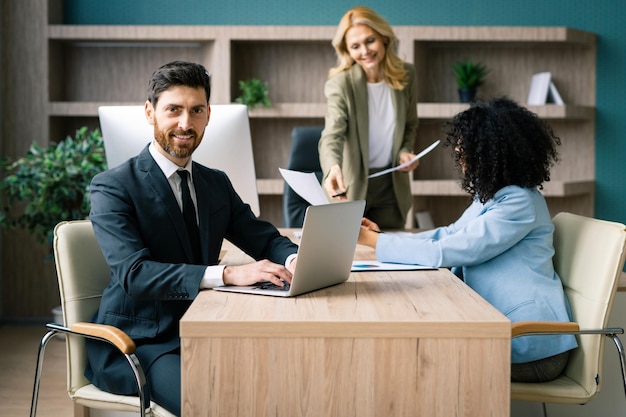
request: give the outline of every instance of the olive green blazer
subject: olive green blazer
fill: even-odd
[[[341,167],[347,191],[348,200],[365,199],[368,185],[369,159],[369,124],[367,83],[364,72],[358,64],[354,64],[351,68],[330,78],[325,84],[324,90],[327,101],[327,109],[325,119],[325,126],[319,142],[320,163],[325,181],[331,167],[336,164]],[[417,89],[416,72],[413,64],[405,63],[408,74],[408,82],[404,90],[392,90],[392,99],[397,118],[392,147],[392,165],[398,165],[400,152],[413,152],[418,124],[417,111]],[[412,204],[412,197],[410,187],[411,173],[395,171],[391,174],[393,178],[393,185],[397,203],[402,213],[406,215]]]

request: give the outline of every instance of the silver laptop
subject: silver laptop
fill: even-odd
[[[317,290],[344,282],[349,278],[356,247],[361,221],[365,206],[365,200],[342,202],[308,207],[305,216],[299,247],[296,267],[292,279],[291,285],[282,288],[272,283],[262,282],[252,286],[225,286],[213,288],[219,291],[224,291],[284,297],[291,297]]]

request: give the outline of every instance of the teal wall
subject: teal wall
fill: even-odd
[[[137,24],[280,25],[336,25],[345,11],[357,4],[369,5],[387,18],[392,25],[471,25],[566,26],[596,33],[598,37],[597,62],[596,165],[596,217],[626,223],[626,168],[626,0],[436,0],[393,0],[357,3],[343,0],[181,0],[112,0],[102,1],[80,0],[64,0],[64,18],[66,24]]]

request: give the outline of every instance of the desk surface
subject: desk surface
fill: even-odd
[[[323,329],[324,335],[334,332],[355,337],[379,336],[385,337],[391,334],[404,337],[474,337],[478,334],[484,337],[502,337],[504,328],[510,338],[510,321],[445,268],[440,270],[384,272],[386,271],[352,273],[348,281],[338,285],[288,299],[267,296],[207,291],[201,292],[182,319],[180,333],[182,337],[195,337],[209,334],[217,336],[229,336],[244,331],[249,335],[305,336],[316,335]],[[231,264],[241,264],[252,260],[230,245],[226,245],[222,263]],[[375,259],[375,253],[373,249],[358,245],[354,259]],[[284,234],[293,238],[291,230],[281,230]]]
[[[352,273],[348,282],[292,298],[279,298],[266,296],[205,291],[200,293],[181,321],[180,333],[182,337],[201,337],[208,334],[223,337],[233,336],[244,332],[250,336],[265,336],[272,335],[285,337],[338,335],[356,337],[471,337],[510,337],[510,321],[446,269],[427,271],[377,272]]]
[[[510,399],[510,321],[447,270],[426,271],[362,272],[352,274],[347,282],[293,298],[205,291],[201,292],[180,322],[182,369],[183,411],[184,415],[275,416],[338,416],[357,415],[361,417],[454,415],[461,416],[509,415]],[[227,250],[224,263],[240,263],[245,260],[239,250]],[[359,245],[355,259],[373,259],[373,250]]]

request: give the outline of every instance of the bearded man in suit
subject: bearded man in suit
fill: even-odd
[[[199,291],[221,285],[249,285],[266,279],[280,286],[291,282],[297,247],[271,224],[258,219],[237,194],[225,173],[193,162],[191,156],[200,143],[210,118],[210,75],[201,64],[176,61],[157,69],[150,79],[145,109],[146,121],[154,127],[154,138],[139,154],[117,167],[95,176],[90,187],[92,209],[90,216],[97,239],[111,271],[111,281],[103,293],[100,306],[92,322],[112,325],[125,331],[137,344],[136,354],[146,374],[148,397],[175,414],[180,414],[180,354],[179,321]],[[87,341],[88,365],[84,375],[95,385],[105,391],[129,395],[137,392],[135,380],[126,360],[107,344]],[[257,261],[246,265],[236,266],[217,265],[223,239],[227,239]],[[189,215],[187,223],[183,211]]]

